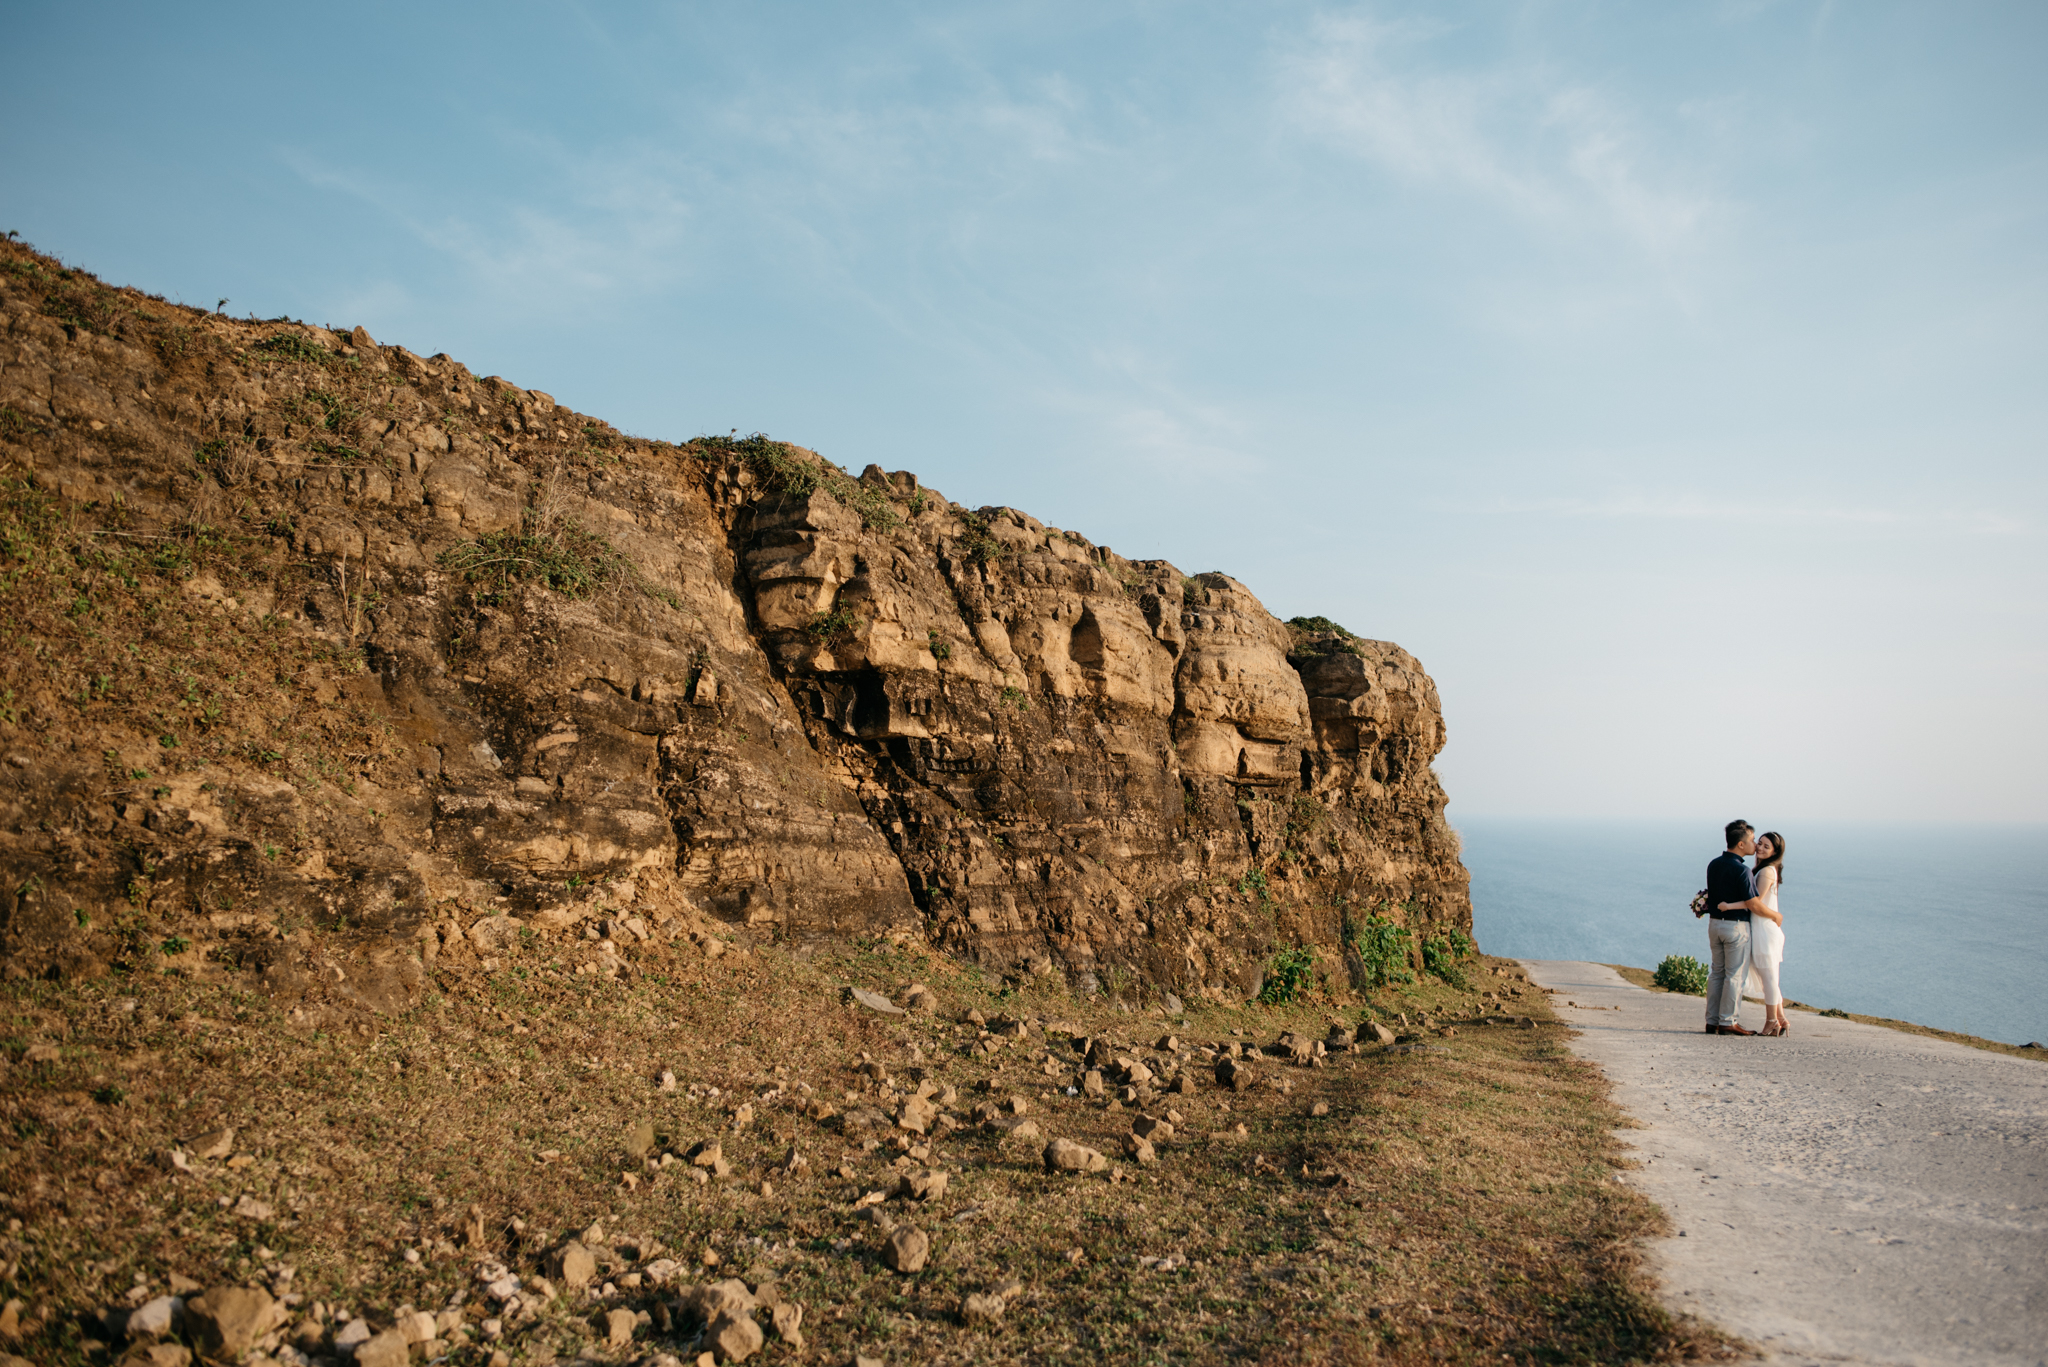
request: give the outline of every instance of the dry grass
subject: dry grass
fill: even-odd
[[[882,945],[795,952],[772,946],[709,960],[686,943],[640,947],[633,971],[612,983],[566,972],[562,943],[533,940],[492,971],[442,964],[426,1002],[406,1016],[316,1032],[230,977],[134,976],[81,985],[16,982],[3,987],[9,1067],[0,1086],[5,1294],[27,1302],[27,1353],[40,1364],[107,1361],[93,1317],[138,1284],[157,1294],[171,1276],[269,1282],[288,1265],[300,1312],[345,1306],[381,1325],[403,1304],[435,1309],[468,1287],[472,1328],[483,1316],[473,1270],[485,1254],[530,1274],[566,1235],[589,1225],[660,1242],[696,1276],[771,1276],[808,1310],[809,1360],[844,1361],[857,1345],[890,1361],[1631,1362],[1713,1354],[1723,1341],[1659,1308],[1633,1250],[1660,1217],[1614,1178],[1618,1116],[1593,1068],[1572,1058],[1534,991],[1510,1008],[1543,1021],[1534,1029],[1464,1023],[1420,1052],[1364,1051],[1318,1069],[1260,1065],[1269,1085],[1233,1096],[1187,1046],[1325,1028],[1327,1009],[1206,1009],[1177,1023],[1049,986],[1012,990],[924,952]],[[1134,1113],[1063,1094],[1079,1055],[1060,1028],[993,1046],[957,1018],[969,1007],[1061,1023],[1140,1047],[1174,1032],[1198,1089],[1148,1106],[1183,1118],[1156,1167],[1122,1166],[1117,1179],[1047,1177],[1034,1143],[966,1127],[911,1157],[916,1136],[813,1119],[819,1101],[844,1112],[886,1107],[917,1077],[958,1088],[957,1115],[981,1100],[1023,1097],[1041,1128],[1112,1152]],[[914,1278],[881,1267],[879,1230],[852,1215],[859,1194],[888,1187],[899,1164],[951,1169],[951,1189],[931,1208],[887,1210],[933,1233],[933,1262]],[[558,1300],[499,1344],[515,1362],[578,1354],[631,1360],[690,1346],[654,1330],[619,1354],[594,1346],[592,1318],[616,1303],[652,1307],[657,1296],[621,1287],[610,1302]],[[670,1151],[721,1135],[735,1173],[706,1187],[626,1159],[621,1139],[644,1119]],[[892,1019],[839,1003],[843,983],[896,991],[915,978],[938,989],[942,1012]],[[1379,993],[1378,1014],[1469,1018],[1478,996],[1435,984]],[[170,1171],[165,1152],[222,1125],[236,1128],[235,1160]],[[964,1326],[960,1299],[1013,1276],[1024,1284],[995,1330]],[[481,1210],[487,1250],[462,1248],[470,1208]],[[58,1044],[56,1062],[20,1062],[34,1042]],[[267,1220],[232,1213],[243,1196],[272,1208]],[[485,1362],[490,1344],[456,1347],[455,1362]],[[1140,1257],[1186,1259],[1184,1269],[1144,1269]],[[864,1056],[885,1065],[887,1084],[858,1071]],[[792,1148],[809,1162],[800,1176],[781,1171]],[[797,1358],[772,1340],[765,1361]]]
[[[1784,1002],[1788,1008],[1819,1014],[1831,1014],[1839,1018],[1885,1027],[1905,1033],[1940,1039],[1988,1051],[2048,1063],[2048,1049],[2012,1045],[1967,1034],[1934,1028],[1894,1019],[1871,1016],[1818,1007],[1788,999]],[[1622,965],[1602,965],[1612,968],[1631,984],[1661,993],[1667,990],[1657,986],[1650,971]]]

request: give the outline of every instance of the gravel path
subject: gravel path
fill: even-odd
[[[1644,1166],[1625,1176],[1665,1209],[1681,1234],[1651,1242],[1648,1252],[1672,1309],[1695,1313],[1759,1345],[1770,1363],[2048,1365],[2048,1065],[1868,1025],[1794,1011],[1784,1039],[1704,1036],[1702,999],[1640,990],[1599,964],[1525,960],[1533,980],[1554,992],[1559,1016],[1579,1031],[1572,1046],[1616,1082],[1616,1100],[1645,1127],[1623,1132]],[[1761,1026],[1761,1006],[1745,1003],[1744,1025]]]

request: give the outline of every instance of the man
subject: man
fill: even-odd
[[[1712,910],[1709,925],[1711,969],[1707,991],[1705,1033],[1744,1036],[1755,1034],[1739,1025],[1738,1012],[1748,968],[1751,912],[1765,907],[1757,896],[1752,871],[1744,860],[1755,852],[1754,829],[1745,821],[1735,820],[1725,825],[1726,852],[1709,863],[1707,874],[1707,906],[1717,908],[1722,904],[1742,904],[1733,911]]]

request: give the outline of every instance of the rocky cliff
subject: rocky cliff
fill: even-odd
[[[1421,935],[1471,926],[1466,882],[1431,761],[1445,740],[1436,689],[1413,656],[1317,620],[1283,625],[1233,578],[1125,556],[1010,508],[960,508],[904,472],[848,474],[802,449],[762,439],[643,440],[453,361],[294,321],[238,321],[116,289],[11,242],[0,250],[0,454],[7,480],[0,602],[9,643],[0,667],[0,952],[10,973],[90,974],[112,966],[260,973],[273,990],[385,1009],[403,1003],[437,955],[487,956],[503,936],[570,936],[614,972],[640,937],[914,937],[1004,973],[1063,973],[1084,990],[1245,994],[1282,948],[1317,946],[1331,986],[1343,990],[1346,931],[1378,915]]]

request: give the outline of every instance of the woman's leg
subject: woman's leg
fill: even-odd
[[[1773,955],[1755,955],[1752,960],[1752,968],[1759,979],[1760,993],[1766,1008],[1767,1024],[1781,1021],[1783,1017],[1782,997],[1779,984],[1779,959]]]

